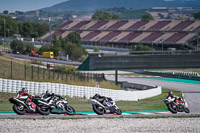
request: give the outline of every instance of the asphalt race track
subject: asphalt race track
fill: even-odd
[[[191,112],[190,114],[200,114],[200,81],[196,81],[198,82],[195,84],[186,82],[188,81],[186,79],[185,82],[176,82],[160,80],[155,78],[143,78],[127,77],[123,77],[119,76],[118,79],[120,81],[125,81],[133,83],[149,85],[157,86],[161,86],[163,88],[174,89],[171,91],[175,90],[182,91],[184,95],[184,97],[188,105]],[[114,81],[115,77],[113,76],[106,76],[107,79],[110,80]]]
[[[75,115],[73,116],[65,115],[61,114],[61,115],[52,114],[47,116],[43,116],[38,114],[34,114],[18,115],[14,113],[6,112],[0,112],[0,118],[47,118],[64,118],[62,117],[69,118],[83,118],[98,117],[96,118],[103,117],[129,117],[138,117],[157,116],[181,116],[196,115],[200,115],[200,86],[197,82],[197,84],[178,82],[166,81],[153,79],[151,78],[143,78],[127,77],[123,77],[119,76],[118,80],[121,81],[126,81],[139,84],[143,84],[156,86],[162,86],[163,88],[167,88],[182,91],[183,93],[185,98],[191,112],[191,113],[188,114],[184,113],[172,114],[168,111],[159,111],[155,112],[149,111],[136,112],[138,111],[127,112],[123,112],[123,114],[121,115],[105,114],[107,115],[96,115],[95,113],[79,112]],[[115,77],[113,76],[107,76],[105,77],[109,80],[114,80]]]

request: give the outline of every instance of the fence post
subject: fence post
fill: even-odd
[[[57,76],[57,80],[59,80],[59,71],[58,69]]]
[[[90,78],[89,77],[89,73],[87,73],[87,80],[88,82]]]
[[[73,76],[75,82],[76,76],[75,78],[76,74],[74,71]]]
[[[67,72],[66,75],[66,81],[67,83],[68,74]]]
[[[43,80],[45,80],[45,69],[43,67]]]
[[[55,69],[53,69],[53,81],[55,78]]]
[[[30,67],[32,68],[31,73],[31,78],[33,81],[33,65]]]
[[[72,81],[72,77],[73,73],[72,72],[68,73],[70,74],[70,81]]]
[[[118,70],[115,70],[115,84],[118,85]]]
[[[63,80],[63,70],[62,72],[62,82]]]
[[[26,62],[24,65],[24,77],[26,80]]]
[[[51,77],[50,73],[50,69],[48,69],[48,75],[49,81]]]
[[[13,79],[13,62],[11,58],[11,79]]]
[[[39,80],[39,67],[38,65],[37,76]]]

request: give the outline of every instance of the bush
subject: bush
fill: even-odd
[[[56,72],[63,72],[68,73],[72,73],[76,72],[76,68],[73,66],[55,66],[54,69]]]
[[[99,52],[99,48],[94,48],[94,52]]]
[[[153,47],[147,46],[140,44],[136,45],[135,46],[132,50],[135,51],[154,51],[155,49]]]

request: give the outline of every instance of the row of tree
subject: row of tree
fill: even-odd
[[[2,37],[7,36],[5,37],[10,37],[14,35],[14,34],[18,34],[22,35],[22,37],[34,38],[39,37],[46,33],[49,29],[49,25],[44,23],[40,23],[28,22],[27,21],[23,22],[18,22],[15,20],[9,17],[8,17],[1,15],[0,16],[0,36]]]
[[[81,40],[80,35],[75,32],[71,32],[66,39],[62,38],[61,36],[59,37],[55,37],[53,41],[52,40],[52,45],[44,45],[40,48],[39,49],[37,48],[32,44],[26,44],[19,40],[15,40],[11,42],[10,47],[12,49],[13,53],[17,53],[19,52],[21,54],[29,54],[32,50],[36,50],[37,53],[42,54],[42,52],[50,51],[54,52],[54,56],[56,57],[60,55],[58,54],[61,52],[63,52],[69,56],[69,59],[77,61],[82,61],[87,57],[87,53],[86,49],[81,46]]]
[[[37,50],[37,49],[33,44],[29,43],[24,43],[20,40],[16,40],[18,39],[14,40],[10,43],[10,47],[12,50],[12,52],[16,54],[17,53],[24,54],[28,54],[33,50]]]

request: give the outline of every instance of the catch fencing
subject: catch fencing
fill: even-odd
[[[47,70],[46,68],[42,63],[34,60],[31,61],[32,65],[29,64],[31,63],[25,63],[21,61],[14,59],[4,58],[0,58],[0,78],[7,79],[21,80],[38,81],[43,81],[56,82],[54,81],[66,83],[73,82],[89,82],[92,80],[98,82],[105,81],[104,74],[90,73],[79,72],[72,69],[72,70],[69,69],[68,71],[64,69],[57,67],[59,68],[54,67],[49,64],[47,64]],[[51,66],[52,68],[52,69],[50,68]]]
[[[115,90],[107,89],[94,87],[80,86],[71,85],[54,83],[44,82],[34,82],[18,80],[2,79],[0,77],[0,92],[4,92],[15,93],[19,91],[22,87],[27,87],[29,93],[37,95],[40,94],[44,93],[48,90],[50,92],[64,96],[76,97],[89,99],[97,93],[104,96],[109,97],[117,101],[121,100],[124,101],[138,101],[138,100],[147,98],[159,95],[160,93],[161,95],[161,87],[156,87],[152,89],[140,91],[133,91]]]

